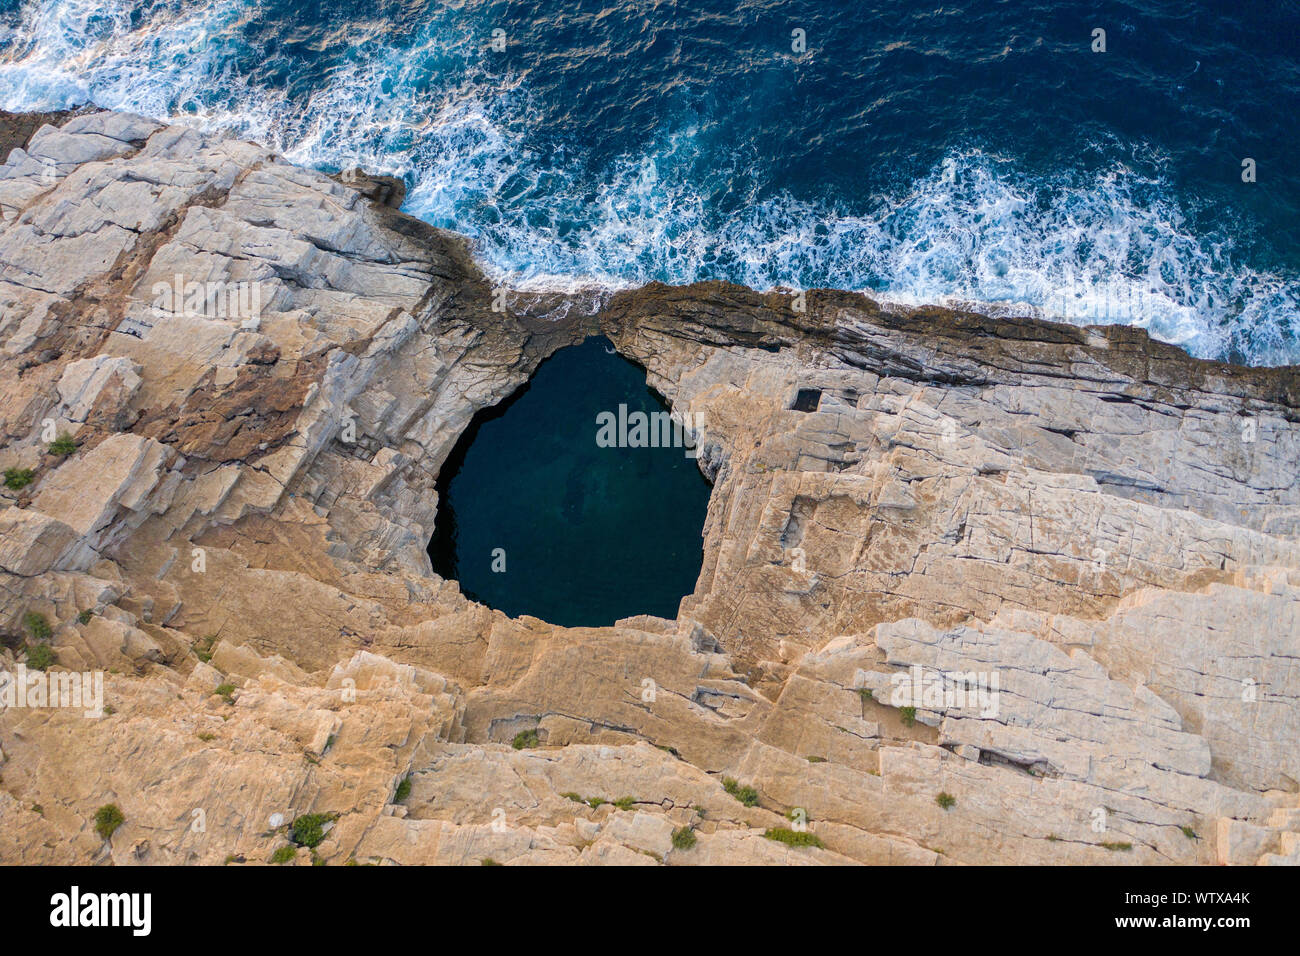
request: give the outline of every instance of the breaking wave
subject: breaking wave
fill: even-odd
[[[0,27],[0,105],[9,110],[66,108],[88,102],[267,142],[294,161],[331,171],[356,164],[401,176],[408,182],[407,212],[471,236],[486,269],[501,281],[534,290],[723,278],[761,289],[831,287],[865,291],[885,300],[907,304],[961,302],[992,313],[1028,312],[1081,324],[1118,323],[1140,326],[1196,355],[1269,365],[1300,362],[1300,279],[1246,265],[1230,222],[1213,233],[1194,228],[1155,151],[1138,145],[1141,162],[1113,160],[1099,169],[1031,176],[1012,158],[983,147],[951,146],[939,162],[886,193],[852,200],[807,199],[766,178],[757,143],[734,143],[721,150],[697,110],[666,111],[650,146],[594,161],[584,144],[539,134],[533,119],[538,110],[528,75],[493,70],[484,39],[491,33],[476,4],[444,6],[397,31],[380,19],[350,23],[346,34],[267,23],[253,0],[134,2],[123,0],[32,0],[9,11]],[[341,51],[321,60],[309,55],[325,48]],[[271,33],[290,40],[269,45]]]

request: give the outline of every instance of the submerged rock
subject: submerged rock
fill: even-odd
[[[0,467],[32,475],[0,490],[0,610],[6,670],[17,667],[28,614],[47,620],[59,671],[106,669],[104,717],[70,706],[0,708],[0,862],[208,862],[269,860],[296,814],[338,814],[315,852],[327,862],[708,863],[1300,863],[1300,433],[1300,373],[1200,362],[1129,327],[1081,328],[932,308],[895,311],[848,292],[762,293],[723,283],[543,297],[491,288],[462,239],[399,213],[394,183],[300,170],[261,147],[102,111],[10,134],[12,150],[0,174]],[[429,569],[439,469],[476,412],[507,397],[557,348],[603,333],[698,430],[699,466],[712,482],[701,577],[673,620],[636,616],[611,627],[568,629],[483,608]],[[801,809],[824,848],[766,840]],[[126,818],[107,844],[93,830],[94,809],[112,801]]]

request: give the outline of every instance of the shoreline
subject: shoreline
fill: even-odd
[[[455,236],[465,243],[479,273],[492,285],[531,303],[555,302],[549,314],[561,313],[561,319],[576,309],[579,317],[593,316],[616,295],[631,294],[647,286],[666,285],[679,289],[722,283],[751,291],[761,296],[840,293],[863,296],[884,311],[906,314],[936,310],[958,314],[977,315],[1004,321],[1034,321],[1079,329],[1098,330],[1113,326],[1142,331],[1154,343],[1175,348],[1192,359],[1240,369],[1300,369],[1300,364],[1253,365],[1216,358],[1202,358],[1187,351],[1182,345],[1153,336],[1144,326],[1122,323],[1094,325],[1076,323],[1067,316],[1049,313],[1047,308],[1022,303],[969,301],[955,296],[946,297],[947,301],[919,302],[910,294],[881,295],[873,292],[820,287],[801,290],[779,286],[768,289],[756,289],[727,280],[711,279],[682,284],[651,282],[639,285],[632,281],[603,284],[578,276],[557,276],[530,279],[519,285],[502,284],[503,274],[488,267],[476,253],[472,237],[432,225],[401,209],[407,186],[400,180],[387,175],[373,175],[360,168],[333,174],[317,171],[353,188],[358,188],[372,201],[432,230]],[[67,110],[11,113],[0,109],[0,157],[7,156],[11,149],[24,146],[39,127],[47,122],[57,126],[76,116],[111,111],[88,103]],[[238,140],[259,146],[255,141]]]
[[[722,281],[617,291],[589,314],[568,295],[496,294],[464,239],[395,210],[369,176],[347,185],[252,145],[116,113],[93,113],[40,133],[0,179],[0,467],[0,670],[40,660],[57,673],[105,672],[103,718],[60,706],[0,712],[6,795],[0,802],[0,861],[36,863],[364,862],[414,864],[663,862],[881,864],[1213,865],[1300,862],[1295,646],[1300,595],[1300,369],[1239,367],[1195,358],[1130,326],[1080,327],[929,306],[898,311],[851,292],[763,293]],[[710,482],[698,577],[672,619],[638,614],[607,627],[564,627],[475,603],[429,563],[445,465],[477,414],[512,395],[549,355],[592,334],[603,334],[683,420],[699,424],[697,466]],[[202,284],[261,284],[257,319],[158,309],[152,290],[180,275]],[[288,820],[324,813],[332,825],[310,854],[287,843]],[[818,841],[794,848],[767,836],[799,811]],[[976,711],[950,688],[943,673],[976,674]],[[111,842],[89,823],[109,803],[121,819]],[[521,454],[504,466],[512,482],[529,483],[533,463]],[[197,806],[210,810],[203,833],[176,826]]]

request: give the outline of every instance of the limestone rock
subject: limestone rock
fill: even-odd
[[[0,490],[0,669],[18,667],[25,614],[47,618],[59,676],[104,674],[104,716],[59,706],[0,709],[0,862],[266,863],[299,813],[331,815],[325,841],[294,861],[538,865],[1145,863],[1293,865],[1300,861],[1300,483],[1300,371],[1200,362],[1129,327],[1079,328],[937,308],[889,309],[862,295],[814,289],[797,312],[791,296],[718,283],[504,296],[505,312],[463,240],[401,214],[398,184],[356,173],[334,178],[292,166],[268,149],[116,112],[0,120],[0,465],[33,471],[29,486]],[[700,469],[713,484],[699,580],[674,621],[635,614],[608,628],[564,628],[478,606],[428,566],[439,470],[476,413],[510,396],[553,351],[599,332],[647,370],[647,382],[699,425]],[[121,805],[127,821],[106,845],[89,821],[104,802]],[[824,846],[792,847],[766,834],[803,821]],[[45,420],[76,437],[73,455],[51,454]]]

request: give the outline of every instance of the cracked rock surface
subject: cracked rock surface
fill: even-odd
[[[399,213],[400,184],[356,174],[334,178],[292,166],[265,148],[116,112],[0,119],[0,459],[0,468],[32,474],[0,492],[0,670],[17,671],[31,613],[50,623],[55,675],[104,671],[104,712],[0,702],[0,863],[268,863],[298,814],[327,814],[323,841],[293,851],[293,863],[622,864],[1300,864],[1300,371],[1204,363],[1128,327],[1082,328],[928,308],[891,311],[858,294],[763,294],[723,283],[542,295],[493,290],[462,239]],[[712,483],[700,578],[674,621],[638,616],[604,628],[564,628],[476,605],[429,568],[438,471],[476,412],[509,397],[553,351],[599,332],[646,369],[649,384],[700,427],[700,466]],[[106,841],[93,828],[96,807],[119,805],[126,822]],[[805,824],[822,846],[794,847],[764,834]],[[50,450],[56,434],[76,441],[71,455]]]

